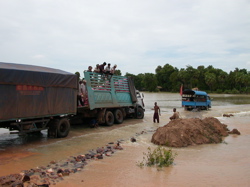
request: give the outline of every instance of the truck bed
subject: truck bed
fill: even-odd
[[[96,108],[111,108],[127,106],[132,106],[137,100],[136,95],[136,91],[133,82],[129,77],[120,76],[112,75],[114,76],[109,75],[108,77],[102,74],[93,72],[84,72],[85,79],[87,83],[86,82],[86,86],[88,94],[88,98],[89,108],[92,110]]]

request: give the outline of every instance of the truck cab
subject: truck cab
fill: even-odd
[[[139,90],[136,90],[137,103],[141,106],[142,106],[142,107],[145,111],[144,107],[145,107],[143,99],[144,99],[144,94],[139,92]]]
[[[199,91],[188,89],[187,89],[183,91],[182,98],[182,105],[185,109],[186,110],[191,110],[195,109],[202,110],[209,110],[207,109],[211,108],[211,101],[210,97],[207,93],[203,91]]]

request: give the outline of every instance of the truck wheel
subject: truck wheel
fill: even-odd
[[[137,114],[136,115],[137,119],[143,119],[144,117],[144,110],[142,108],[138,108],[137,110]]]
[[[70,129],[70,124],[68,119],[64,118],[59,120],[58,120],[56,125],[57,133],[57,137],[61,138],[64,137],[68,136]]]
[[[109,126],[112,126],[114,122],[114,116],[112,112],[110,111],[106,111],[105,118],[105,124]]]
[[[115,123],[120,124],[123,122],[123,114],[121,110],[120,109],[116,109],[114,112],[114,117]]]

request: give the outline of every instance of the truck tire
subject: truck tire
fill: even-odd
[[[114,119],[116,124],[121,124],[123,121],[123,114],[121,110],[120,109],[116,109],[114,112]]]
[[[109,126],[112,126],[114,123],[114,116],[112,112],[110,111],[106,111],[105,116],[105,124]]]
[[[136,115],[137,119],[143,119],[144,117],[144,110],[142,108],[138,108],[137,111]]]
[[[64,118],[63,119],[57,120],[56,125],[57,133],[57,137],[60,138],[67,137],[69,133],[70,129],[70,124],[68,119]]]

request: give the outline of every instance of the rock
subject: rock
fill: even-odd
[[[230,134],[235,134],[240,135],[241,133],[236,129],[232,129],[234,130],[227,132]]]
[[[61,165],[59,166],[62,167],[68,166],[68,162],[66,162]]]
[[[99,155],[97,155],[96,158],[101,159],[103,159],[103,155],[101,154]]]
[[[10,186],[13,187],[23,187],[23,183],[21,182],[15,182]]]
[[[62,169],[58,169],[57,173],[60,174],[58,173],[63,173],[65,171]]]
[[[217,118],[210,117],[202,120],[197,118],[183,119],[178,119],[170,121],[167,125],[158,128],[152,137],[151,142],[158,145],[164,145],[172,147],[185,147],[190,145],[194,145],[210,143],[218,143],[222,142],[222,137],[228,135],[228,131],[227,126],[221,123]]]
[[[136,140],[133,136],[130,140],[132,141],[130,142],[136,142]]]
[[[50,164],[56,164],[56,161],[51,161]]]
[[[233,114],[223,114],[223,117],[228,117],[235,116]]]
[[[61,171],[59,174],[58,172],[58,177],[63,177],[63,175]]]
[[[34,186],[44,186],[44,187],[57,184],[55,183],[61,180],[64,180],[64,176],[68,176],[71,173],[75,173],[82,170],[84,166],[88,164],[89,159],[95,160],[104,158],[103,155],[110,157],[114,153],[115,149],[121,150],[124,149],[120,146],[120,142],[125,140],[118,140],[115,145],[109,145],[115,142],[111,142],[105,147],[90,150],[87,154],[84,155],[72,156],[64,161],[50,161],[49,165],[45,166],[41,166],[34,169],[27,170],[23,170],[21,174],[13,174],[6,176],[0,177],[0,186],[10,186],[21,187],[25,186],[29,187]]]
[[[30,181],[30,177],[28,175],[24,175],[22,179],[22,181],[23,183],[27,181]]]
[[[84,163],[80,162],[82,163],[77,163],[73,166],[76,168],[83,168],[84,167]]]
[[[61,174],[64,176],[69,176],[70,172],[71,171],[66,170]]]
[[[104,152],[104,148],[97,148],[96,151],[98,153],[103,153]]]
[[[29,181],[27,181],[23,183],[23,187],[30,187],[37,186],[35,184]]]
[[[48,168],[50,169],[46,170],[47,173],[51,173],[54,172],[52,168]]]

